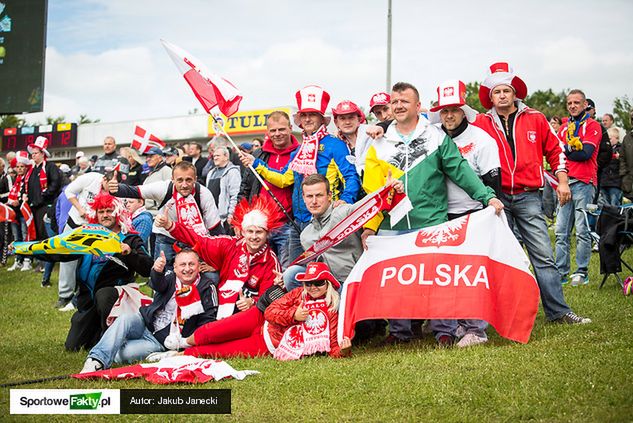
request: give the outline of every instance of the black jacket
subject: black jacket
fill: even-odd
[[[262,186],[258,179],[256,178],[250,170],[246,170],[248,171],[242,173],[242,180],[238,199],[246,198],[249,202],[253,197],[258,196],[262,188]],[[266,163],[267,163],[271,153],[265,152],[261,149],[259,149],[253,152],[254,159],[260,159]]]
[[[30,176],[27,182],[28,190],[28,201],[29,205],[32,209],[52,204],[55,199],[59,194],[61,189],[61,183],[62,177],[61,172],[57,166],[51,162],[46,161],[38,166],[34,166]],[[40,170],[44,165],[47,181],[47,189],[42,191],[40,184]]]
[[[600,188],[620,188],[622,183],[622,179],[619,174],[620,168],[620,161],[619,156],[621,152],[622,147],[620,143],[612,146],[612,157],[609,163],[602,169],[602,173],[600,175]]]
[[[157,340],[163,344],[165,339],[169,334],[169,325],[156,333],[153,323],[156,312],[163,310],[174,295],[176,283],[176,275],[171,270],[166,273],[158,272],[152,269],[149,285],[155,292],[152,304],[143,307],[139,310],[144,320],[146,327],[153,333]],[[219,279],[214,280],[201,273],[198,288],[204,312],[187,319],[181,332],[183,337],[189,337],[199,327],[207,323],[215,321],[219,302],[217,291],[217,286]]]

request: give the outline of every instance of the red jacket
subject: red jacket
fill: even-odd
[[[239,259],[244,255],[250,256],[248,274],[244,287],[251,293],[251,297],[255,300],[268,289],[272,286],[275,276],[273,270],[280,271],[280,266],[276,256],[266,244],[263,250],[251,255],[247,251],[244,239],[235,237],[226,236],[204,237],[197,234],[190,228],[175,221],[174,226],[169,232],[178,241],[191,245],[205,262],[219,271],[220,280],[218,290],[228,279],[235,278],[234,273],[239,267]]]
[[[597,185],[597,170],[598,172],[597,158],[602,137],[602,129],[599,123],[593,119],[589,118],[581,127],[578,133],[578,136],[583,144],[591,144],[594,148],[592,155],[588,160],[580,161],[575,161],[570,158],[567,159],[568,174],[570,178],[574,178],[588,184]],[[569,121],[560,128],[558,135],[561,140],[565,140],[567,130]]]
[[[298,323],[294,318],[295,313],[302,301],[303,287],[298,287],[272,303],[266,308],[264,315],[265,319],[268,323],[268,332],[274,347],[277,348],[286,330],[290,327]],[[341,357],[340,350],[337,340],[338,311],[328,311],[330,336],[330,349],[329,356],[336,358]]]
[[[540,112],[530,108],[519,102],[513,128],[513,136],[515,144],[515,153],[514,157],[505,136],[502,124],[494,108],[484,114],[478,115],[474,124],[484,130],[496,140],[500,155],[502,189],[505,194],[516,194],[541,188],[544,184],[543,167],[543,156],[545,156],[553,172],[566,171],[566,161],[562,143],[552,129],[544,115]]]

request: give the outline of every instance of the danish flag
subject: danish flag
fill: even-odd
[[[137,125],[135,129],[134,137],[131,144],[131,147],[137,150],[142,154],[146,153],[150,148],[155,147],[162,149],[166,144],[160,139],[139,126]]]

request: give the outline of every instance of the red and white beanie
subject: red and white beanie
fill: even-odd
[[[464,112],[468,121],[473,123],[476,118],[477,112],[466,104],[466,85],[461,80],[449,80],[441,83],[437,88],[437,104],[429,110],[431,113],[429,119],[432,123],[437,123],[441,121],[439,116],[442,109],[448,107],[460,107]]]
[[[377,106],[384,105],[388,105],[390,102],[390,96],[388,93],[382,92],[378,92],[373,95],[370,100],[369,107],[369,112],[371,113],[374,107]]]
[[[522,100],[527,96],[527,87],[523,80],[514,74],[512,69],[507,62],[498,62],[490,65],[490,73],[479,87],[479,96],[481,104],[487,109],[491,109],[493,106],[491,99],[491,93],[494,88],[500,85],[508,85],[514,89],[516,97]]]
[[[365,123],[365,116],[363,112],[356,104],[349,100],[344,100],[338,104],[331,110],[335,120],[337,116],[349,114],[357,114],[360,119],[360,123]]]
[[[318,113],[326,119],[324,123],[327,127],[331,119],[325,115],[330,99],[330,95],[321,87],[314,85],[309,85],[296,92],[296,98],[298,111],[294,116],[295,124],[301,127],[299,119],[299,114],[303,112],[311,112]]]
[[[44,153],[46,157],[51,157],[51,155],[48,151],[47,149],[49,142],[47,138],[42,136],[38,136],[35,141],[35,142],[28,145],[27,149],[29,153],[33,153],[33,149],[36,148],[40,150]]]

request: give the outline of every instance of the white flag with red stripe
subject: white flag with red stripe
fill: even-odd
[[[146,153],[150,148],[155,147],[162,149],[166,144],[156,136],[150,133],[140,126],[136,125],[134,135],[131,146],[142,154]]]
[[[141,378],[155,384],[188,383],[203,383],[213,380],[218,381],[228,378],[241,380],[250,375],[256,374],[260,372],[249,370],[237,371],[226,362],[219,360],[202,359],[190,356],[181,355],[162,359],[156,363],[139,364],[88,373],[70,375],[74,378],[81,379],[108,379],[106,380]]]
[[[20,208],[21,213],[25,221],[27,228],[27,233],[23,236],[26,238],[23,240],[27,242],[36,240],[37,237],[36,232],[36,228],[34,220],[34,216],[32,212],[30,207],[27,202],[23,202]]]
[[[352,338],[356,322],[369,319],[481,319],[491,324],[501,336],[523,343],[528,342],[538,309],[539,291],[536,281],[530,272],[528,259],[509,227],[505,216],[496,216],[492,207],[442,224],[399,236],[374,236],[367,239],[368,250],[362,255],[345,282],[339,310],[338,336],[339,342],[345,337]]]
[[[237,88],[229,81],[219,76],[212,73],[197,59],[186,51],[166,41],[161,40],[162,44],[180,72],[207,113],[211,114],[216,105],[225,116],[230,116],[237,112],[242,98]]]

